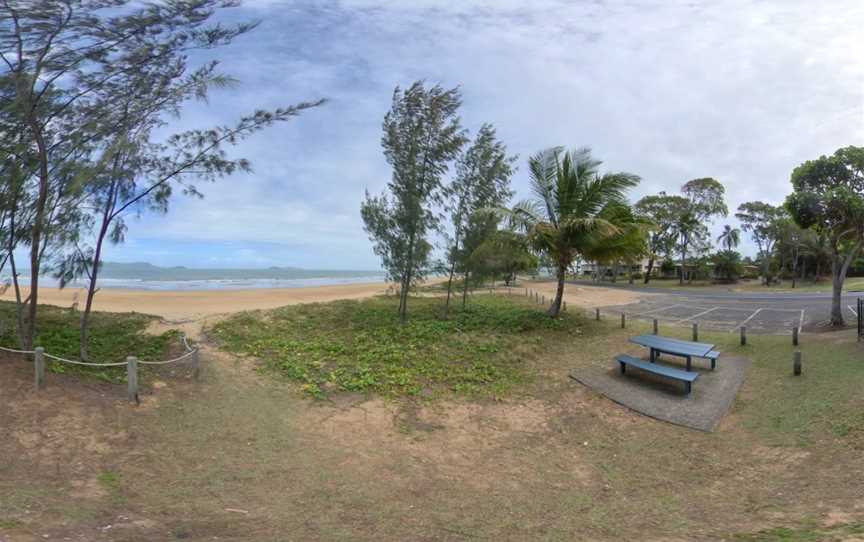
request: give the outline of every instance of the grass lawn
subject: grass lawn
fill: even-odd
[[[737,400],[718,431],[706,435],[639,416],[572,381],[567,375],[574,367],[610,363],[614,353],[635,351],[626,338],[646,329],[636,322],[626,330],[572,313],[552,323],[527,299],[477,294],[468,308],[445,322],[436,318],[439,299],[411,298],[409,325],[395,325],[395,298],[301,306],[234,316],[210,329],[202,384],[169,381],[137,409],[121,402],[104,405],[91,388],[60,387],[30,395],[10,363],[0,365],[0,427],[16,427],[12,439],[0,439],[0,537],[111,540],[473,540],[681,540],[801,541],[850,539],[864,531],[864,394],[864,351],[850,334],[803,335],[804,376],[791,377],[792,346],[788,337],[751,336],[749,346],[739,347],[734,334],[702,334],[723,351],[755,360]],[[51,439],[62,427],[66,438]],[[48,401],[58,395],[62,409]]]
[[[177,332],[171,331],[157,335],[145,333],[147,327],[157,317],[135,313],[116,313],[94,312],[91,317],[91,324],[89,340],[89,355],[91,361],[108,363],[124,361],[127,356],[133,355],[146,360],[157,360],[163,358],[177,339]],[[46,352],[60,357],[77,360],[79,352],[80,313],[64,308],[46,305],[39,307],[39,324],[34,342],[34,346],[42,346]],[[46,359],[46,369],[55,373],[73,373],[92,376],[105,380],[115,382],[125,381],[126,367],[96,368],[65,364]],[[20,347],[17,339],[15,303],[0,301],[0,346],[16,349]],[[145,365],[140,368],[146,373]]]

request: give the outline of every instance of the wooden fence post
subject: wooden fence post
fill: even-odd
[[[621,317],[621,327],[622,329],[626,328],[626,314],[622,312]]]
[[[36,347],[34,357],[34,383],[37,390],[41,388],[44,384],[45,364],[44,351],[44,347]]]
[[[698,323],[693,322],[692,327],[692,340],[695,342],[699,341],[698,340]]]
[[[653,333],[654,335],[658,335],[659,333],[659,326],[658,319],[654,318],[656,319],[653,319]]]
[[[747,344],[746,330],[746,326],[741,326],[740,329],[740,344],[743,346]]]
[[[794,346],[798,346],[799,344],[799,330],[798,326],[794,326],[792,332],[792,341]]]
[[[796,376],[800,376],[802,372],[802,352],[799,350],[794,352],[793,357],[793,374]]]
[[[127,385],[128,383],[127,394],[128,400],[137,404],[139,403],[138,390],[138,362],[137,358],[133,356],[129,356],[127,359]]]
[[[597,321],[600,321],[601,317],[600,310],[601,309],[597,308],[595,310],[595,317]]]

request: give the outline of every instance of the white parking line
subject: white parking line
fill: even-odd
[[[734,331],[739,328],[745,325],[753,318],[763,310],[763,308],[758,308],[746,319],[735,326],[730,332]]]
[[[701,312],[692,316],[676,321],[673,325],[682,323],[688,321],[692,320],[699,317],[709,313],[720,308],[715,306],[707,310]]]
[[[641,313],[638,314],[641,315],[647,315],[655,313],[660,312],[673,308],[683,306],[680,304],[676,304],[670,306],[664,307]]]
[[[858,315],[857,311],[850,305],[847,305],[847,306],[852,313],[857,317]]]

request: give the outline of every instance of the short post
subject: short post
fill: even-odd
[[[541,303],[545,305],[546,301],[545,295],[543,295],[541,299],[542,299]]]
[[[740,344],[743,346],[747,344],[746,330],[746,326],[741,326],[740,329]]]
[[[653,319],[653,333],[654,335],[658,335],[659,333],[659,323],[657,318]]]
[[[698,340],[698,323],[694,322],[692,325],[692,340],[695,342],[699,341]]]
[[[45,367],[44,348],[40,347],[36,347],[34,357],[34,383],[37,390],[43,386],[44,382]]]
[[[127,385],[128,383],[127,394],[128,400],[137,404],[139,403],[138,392],[138,362],[137,358],[133,356],[129,356],[127,359]]]
[[[536,292],[534,293],[535,303],[539,303],[539,294]]]
[[[599,308],[596,308],[595,311],[595,317],[597,321],[600,321],[601,317]]]
[[[193,374],[196,381],[200,380],[200,349],[196,348],[193,354]]]
[[[529,293],[528,295],[528,289],[526,286],[525,291],[525,297],[528,297]]]
[[[621,327],[622,329],[626,328],[626,314],[622,312],[621,317]]]
[[[800,376],[802,372],[802,353],[800,350],[796,350],[793,354],[793,374],[796,376]]]
[[[794,326],[792,332],[792,341],[794,346],[798,346],[799,344],[799,330],[798,326]]]
[[[563,305],[563,311],[566,312],[567,310],[567,303],[566,301],[562,301]]]

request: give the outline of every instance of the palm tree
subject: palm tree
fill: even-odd
[[[728,251],[734,250],[740,243],[740,231],[738,228],[734,228],[727,224],[724,228],[723,232],[717,237],[717,241]]]
[[[548,311],[549,316],[557,317],[561,308],[566,272],[578,254],[601,241],[621,233],[621,229],[612,222],[599,215],[609,203],[623,202],[625,190],[638,184],[640,177],[629,173],[607,173],[601,175],[598,171],[601,162],[591,157],[590,149],[583,147],[566,153],[562,147],[553,147],[533,155],[529,160],[530,179],[533,199],[522,201],[510,209],[498,209],[499,213],[510,219],[512,226],[524,232],[533,248],[555,262],[558,285],[556,295]]]

